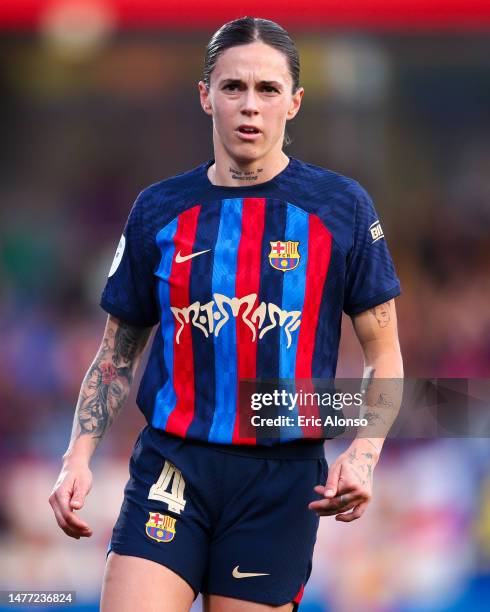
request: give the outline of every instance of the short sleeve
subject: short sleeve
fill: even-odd
[[[100,301],[101,307],[108,313],[128,323],[138,326],[149,327],[157,324],[159,320],[158,308],[156,303],[155,286],[153,271],[155,263],[151,246],[151,230],[144,220],[143,209],[145,198],[144,190],[136,200],[132,208],[116,251]]]
[[[349,315],[357,314],[391,299],[397,296],[401,293],[400,283],[396,275],[392,259],[387,246],[382,227],[371,198],[365,190],[358,185],[356,192],[356,204],[355,223],[353,235],[353,244],[347,258],[345,291],[344,296],[344,311]]]

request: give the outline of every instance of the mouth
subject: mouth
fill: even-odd
[[[261,132],[257,127],[249,125],[242,125],[237,128],[236,132],[241,139],[247,141],[251,141],[255,140],[260,136]]]

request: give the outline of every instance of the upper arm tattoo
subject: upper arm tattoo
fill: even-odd
[[[390,322],[391,318],[391,307],[390,302],[386,302],[382,304],[374,307],[370,309],[371,314],[375,317],[377,321],[380,328],[386,328]]]

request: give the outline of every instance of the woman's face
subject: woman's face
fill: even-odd
[[[226,49],[219,57],[211,75],[209,91],[201,80],[199,84],[201,103],[206,113],[213,117],[213,133],[215,149],[220,147],[233,159],[243,162],[257,161],[281,151],[286,121],[294,117],[299,110],[303,93],[302,87],[292,94],[293,81],[289,71],[286,55],[262,42],[255,42]]]

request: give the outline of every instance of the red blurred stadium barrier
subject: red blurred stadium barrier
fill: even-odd
[[[284,0],[250,0],[245,4],[238,0],[212,0],[208,3],[201,0],[0,0],[0,28],[4,30],[24,30],[35,29],[43,22],[46,12],[61,7],[74,6],[93,7],[111,15],[116,27],[132,29],[148,28],[209,30],[230,19],[248,14],[272,18],[289,27],[315,29],[335,29],[410,30],[488,30],[490,26],[490,0],[310,0],[289,2]]]

